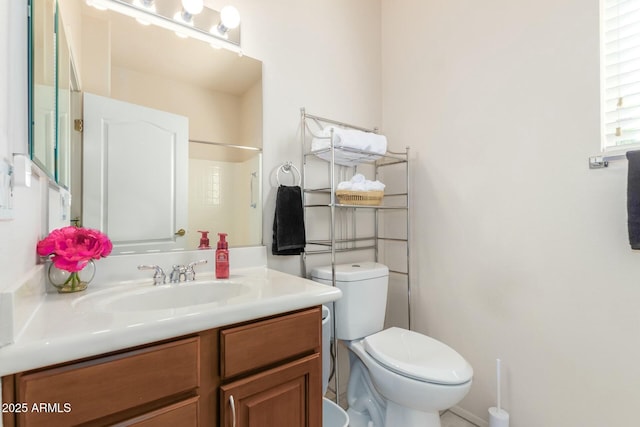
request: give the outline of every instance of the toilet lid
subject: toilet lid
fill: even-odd
[[[451,385],[467,383],[472,378],[473,370],[467,361],[454,350],[448,346],[430,337],[409,330],[393,327],[364,338],[364,348],[374,359],[391,370],[404,376],[431,383]]]

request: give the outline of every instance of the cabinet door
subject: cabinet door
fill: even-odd
[[[314,354],[298,360],[223,386],[221,388],[221,426],[228,427],[322,427],[321,362],[320,354]]]

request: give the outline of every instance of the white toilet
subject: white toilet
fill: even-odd
[[[337,338],[344,341],[350,351],[350,373],[347,394],[350,427],[441,427],[439,412],[455,405],[463,399],[471,387],[473,370],[469,363],[455,351],[441,342],[416,332],[394,327],[383,330],[388,288],[388,268],[381,264],[370,262],[335,266],[336,284],[343,293],[342,298],[336,301],[334,311]],[[332,269],[328,266],[312,269],[311,276],[312,280],[331,285]]]

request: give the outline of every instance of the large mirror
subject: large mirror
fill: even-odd
[[[29,144],[32,161],[52,178],[55,179],[56,145],[56,72],[57,60],[56,41],[57,7],[56,0],[42,0],[33,4],[29,24],[29,80],[30,84],[29,133]]]
[[[149,252],[197,249],[201,244],[201,231],[208,232],[211,247],[215,248],[216,233],[227,233],[230,246],[262,245],[261,187],[262,165],[262,65],[260,61],[223,49],[216,49],[200,40],[178,37],[174,32],[151,25],[142,25],[134,19],[108,10],[98,10],[79,0],[58,0],[59,28],[63,28],[71,64],[67,72],[73,75],[77,90],[68,90],[69,167],[67,173],[72,198],[71,217],[76,224],[104,230],[114,241],[114,253]],[[186,124],[186,131],[169,130],[169,120],[161,117],[171,117]]]

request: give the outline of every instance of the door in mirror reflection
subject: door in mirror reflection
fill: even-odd
[[[182,116],[86,93],[84,97],[83,207],[83,226],[99,229],[107,234],[114,244],[114,253],[125,253],[186,249],[188,172],[188,119]]]

